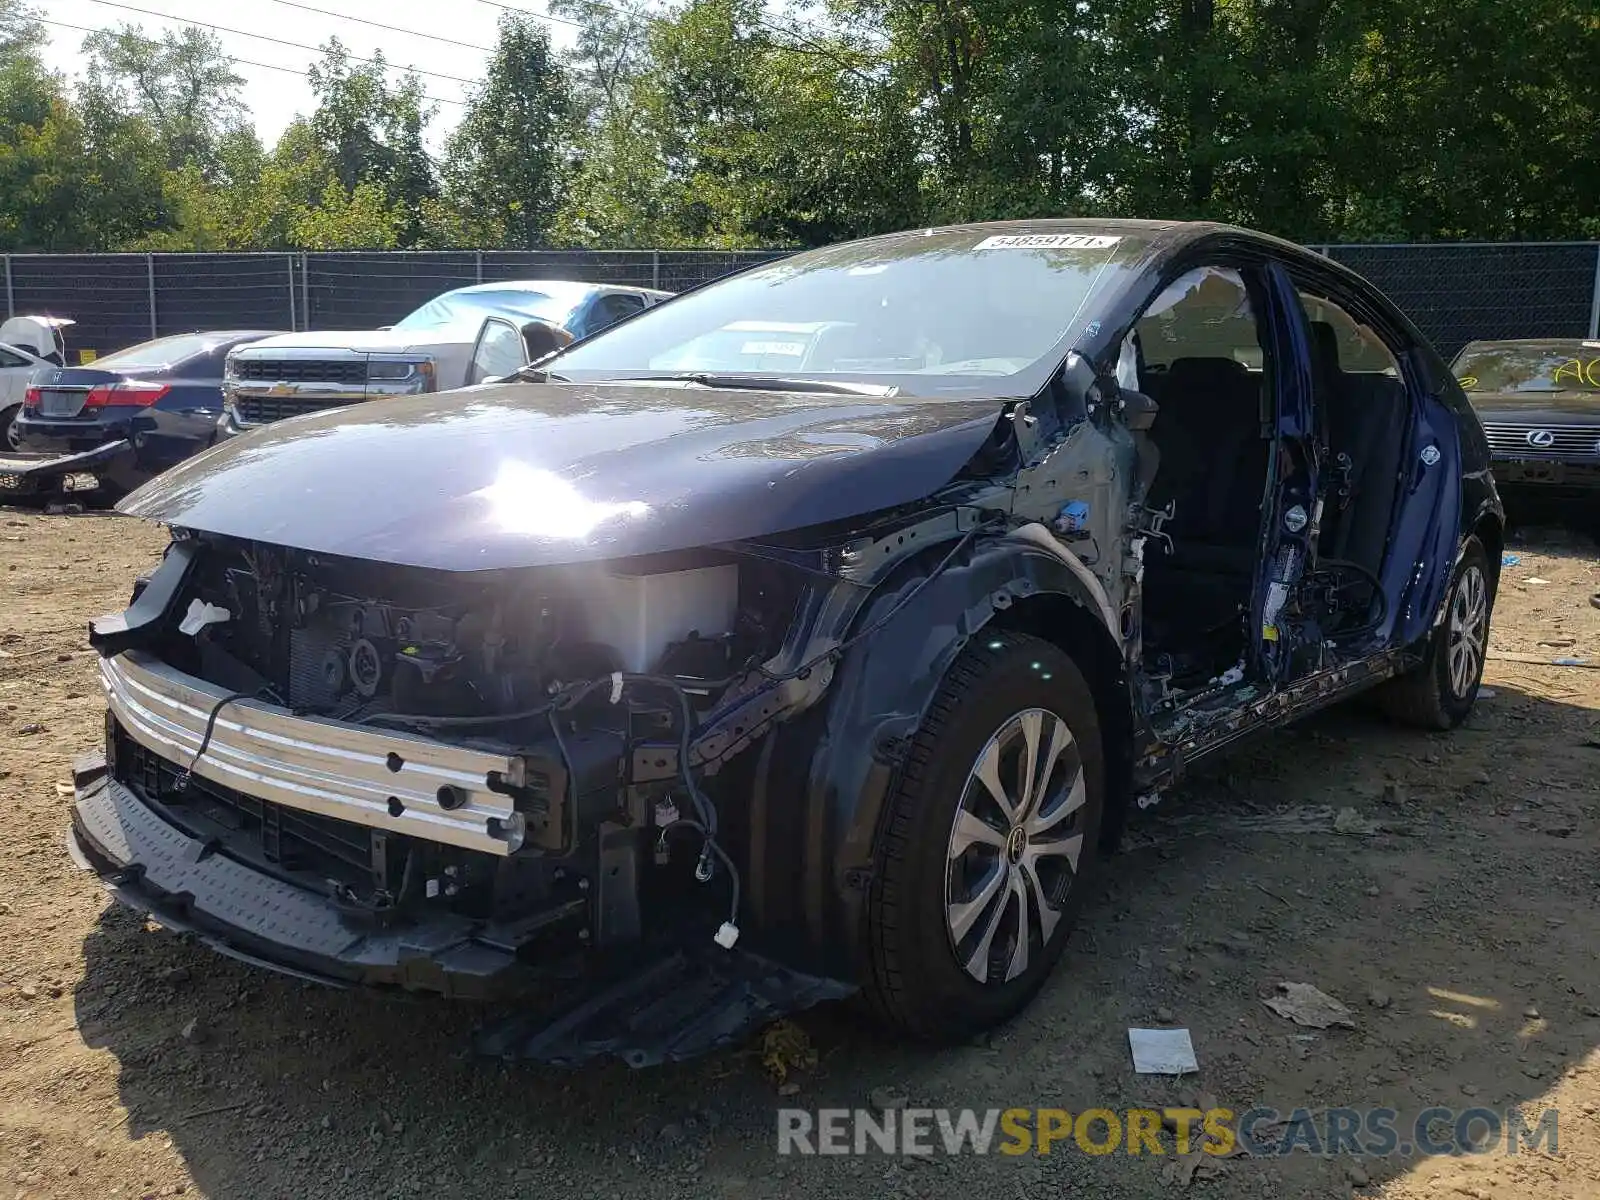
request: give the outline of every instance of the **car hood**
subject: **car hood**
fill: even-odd
[[[390,353],[432,349],[437,346],[454,345],[473,342],[475,330],[439,326],[416,330],[312,331],[275,335],[241,346],[236,353],[242,356],[267,356],[273,351],[291,349],[327,349]]]
[[[510,384],[378,401],[282,421],[227,441],[161,475],[123,500],[119,511],[181,527],[366,560],[459,571],[539,566],[661,552],[749,538],[845,519],[924,498],[950,481],[993,433],[1003,402],[865,397],[628,384]]]
[[[1468,395],[1472,406],[1482,419],[1491,420],[1498,416],[1519,420],[1549,420],[1555,423],[1572,423],[1575,418],[1600,422],[1600,393],[1570,392],[1524,392],[1476,393]]]

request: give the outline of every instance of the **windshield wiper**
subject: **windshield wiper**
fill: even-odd
[[[666,375],[612,377],[598,382],[651,382],[660,381],[687,382],[711,388],[888,397],[898,393],[898,386],[838,381],[706,372],[686,372]]]
[[[525,364],[514,371],[512,377],[522,381],[541,383],[551,382],[562,383],[568,383],[572,382],[569,378],[549,371],[534,364]]]

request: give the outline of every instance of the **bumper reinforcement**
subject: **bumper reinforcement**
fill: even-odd
[[[520,778],[523,764],[512,756],[450,745],[396,731],[367,728],[315,717],[303,717],[263,701],[242,699],[217,707],[229,695],[225,689],[179,672],[156,659],[131,651],[101,661],[102,682],[112,714],[128,735],[156,755],[186,765],[201,748],[212,712],[217,712],[212,737],[193,771],[209,780],[281,805],[371,827],[504,857],[521,845],[527,823],[543,815],[518,811],[512,796],[490,789],[491,778]]]

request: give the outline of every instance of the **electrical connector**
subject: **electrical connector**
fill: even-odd
[[[714,940],[718,946],[726,950],[731,950],[737,942],[740,932],[737,926],[731,922],[723,922],[714,936]]]

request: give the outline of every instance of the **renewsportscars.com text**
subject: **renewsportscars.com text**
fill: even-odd
[[[1060,1108],[851,1110],[784,1108],[776,1112],[779,1155],[1045,1155],[1055,1152],[1140,1155],[1189,1154],[1273,1156],[1300,1153],[1355,1156],[1559,1153],[1559,1112],[1548,1108],[1532,1122],[1519,1110],[1425,1108],[1407,1123],[1394,1108],[1306,1110],[1259,1107],[1247,1110],[1178,1108],[1089,1109],[1076,1113]],[[1173,1133],[1164,1139],[1163,1125]]]

